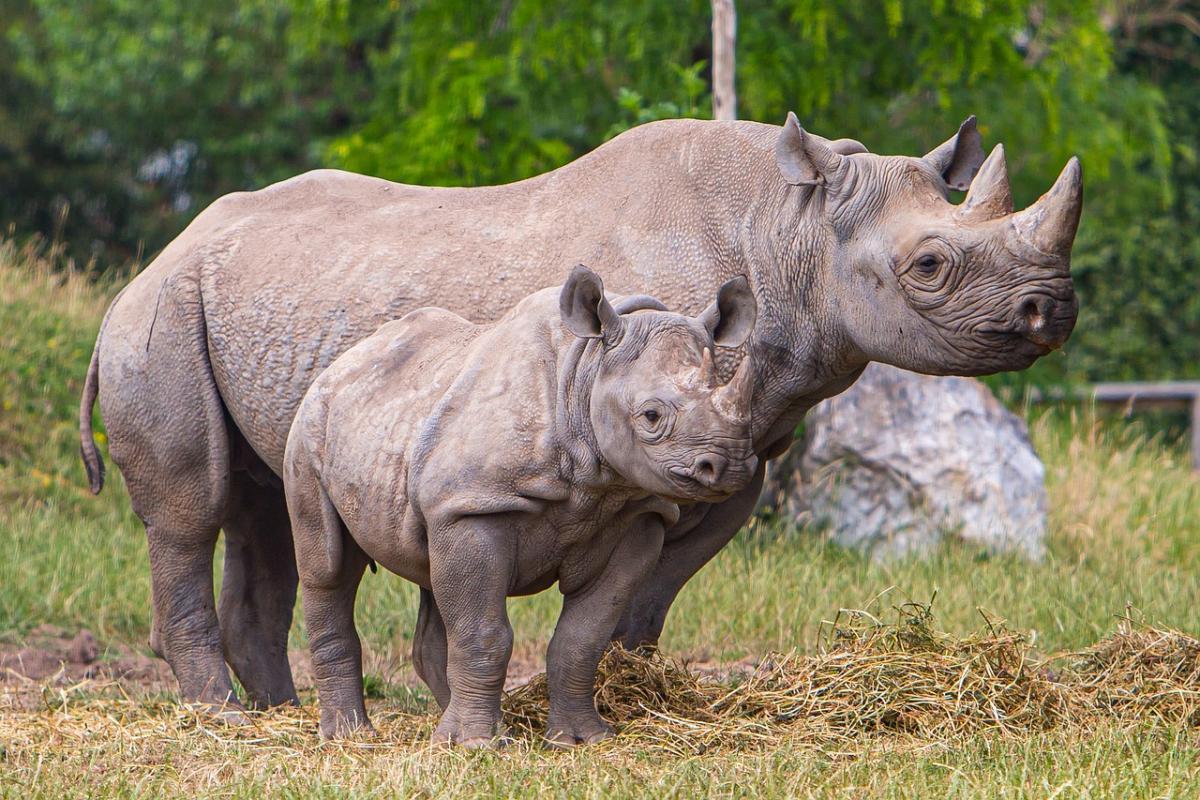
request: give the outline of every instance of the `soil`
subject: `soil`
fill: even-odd
[[[178,688],[166,662],[126,643],[101,641],[88,629],[72,631],[43,624],[19,641],[0,641],[0,708],[34,709],[43,705],[45,690],[73,688],[116,693],[125,696],[165,695],[175,697]],[[423,686],[406,654],[395,650],[380,652],[364,647],[364,673],[389,686],[415,688]],[[511,656],[505,688],[512,690],[525,684],[545,670],[544,652],[541,645],[519,643]],[[699,675],[724,681],[734,673],[749,674],[757,667],[757,661],[749,658],[730,663],[711,660],[705,652],[686,660],[688,668]],[[289,658],[297,689],[304,695],[311,695],[316,688],[308,650],[297,649],[290,652]]]
[[[17,642],[0,641],[0,694],[22,706],[37,702],[45,688],[75,686],[87,682],[111,686],[130,694],[173,693],[177,688],[167,663],[125,643],[99,641],[91,631],[83,629],[74,632],[43,624]],[[369,651],[364,652],[364,671],[388,684],[413,687],[422,685],[408,658]],[[544,670],[544,655],[532,649],[517,648],[512,655],[505,688],[512,689],[524,684]],[[299,692],[315,689],[311,660],[306,650],[292,650],[288,656]]]
[[[9,688],[9,684],[45,683],[67,685],[89,680],[115,680],[148,688],[156,686],[170,678],[170,672],[165,663],[126,646],[109,643],[102,645],[89,630],[83,629],[73,633],[47,624],[34,629],[21,643],[0,643],[0,687]]]

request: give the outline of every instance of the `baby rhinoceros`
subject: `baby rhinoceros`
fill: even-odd
[[[548,742],[559,746],[596,742],[613,734],[594,708],[596,666],[635,587],[650,573],[682,502],[716,502],[746,486],[756,469],[749,424],[753,367],[745,357],[728,383],[718,384],[711,348],[740,346],[754,326],[757,308],[746,279],[736,278],[722,286],[715,302],[696,318],[671,313],[646,295],[607,300],[599,276],[580,265],[562,288],[533,293],[494,325],[476,325],[443,309],[420,309],[384,326],[341,356],[310,386],[291,428],[285,453],[284,476],[321,711],[320,733],[327,738],[369,728],[363,697],[360,642],[352,620],[356,589],[370,560],[420,585],[444,631],[447,686],[434,687],[443,712],[434,740],[470,746],[491,746],[503,740],[500,699],[513,643],[505,597],[540,592],[557,581],[565,602],[546,655],[549,690]]]

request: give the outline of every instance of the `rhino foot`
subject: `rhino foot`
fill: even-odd
[[[254,724],[243,706],[235,701],[218,702],[210,701],[202,701],[192,704],[186,704],[186,707],[199,713],[211,721],[233,727],[249,726]]]
[[[378,734],[363,712],[353,711],[349,712],[332,709],[327,710],[323,708],[319,728],[321,740],[331,740],[353,738],[373,738]]]
[[[548,746],[559,748],[569,748],[574,746],[595,744],[613,737],[615,730],[594,711],[589,714],[581,714],[557,716],[552,714],[549,719],[545,739]]]
[[[462,722],[454,714],[446,713],[434,731],[432,739],[434,744],[449,746],[455,745],[469,749],[499,749],[508,745],[513,741],[508,730],[501,722],[479,723]]]

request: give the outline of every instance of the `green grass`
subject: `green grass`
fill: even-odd
[[[771,650],[812,649],[819,625],[843,608],[936,598],[939,627],[962,635],[981,627],[980,609],[1004,618],[1046,652],[1085,646],[1112,630],[1114,615],[1132,605],[1156,623],[1194,633],[1200,631],[1200,486],[1181,449],[1132,425],[1079,411],[1032,412],[1032,436],[1047,465],[1051,512],[1049,556],[1038,565],[949,543],[927,560],[883,564],[829,545],[810,533],[763,525],[745,531],[684,590],[668,623],[663,649],[689,658],[727,660]],[[1200,742],[1193,733],[1163,728],[1148,731],[1104,730],[1009,740],[981,736],[951,743],[932,743],[927,751],[878,752],[847,759],[788,746],[764,753],[675,758],[653,750],[633,759],[600,749],[561,755],[533,750],[478,756],[399,748],[363,751],[296,743],[306,768],[293,770],[287,746],[226,743],[193,731],[154,752],[151,763],[133,741],[98,741],[84,754],[67,747],[32,753],[0,740],[0,796],[32,782],[42,796],[76,795],[97,788],[120,796],[188,792],[248,796],[285,791],[291,795],[404,794],[504,795],[603,796],[612,794],[873,797],[1084,797],[1193,796]],[[0,640],[17,640],[41,623],[92,629],[102,641],[145,642],[149,621],[149,573],[143,535],[115,468],[99,498],[89,495],[78,456],[78,396],[99,318],[114,289],[55,271],[36,256],[0,243]],[[383,663],[405,656],[417,608],[415,589],[397,577],[368,574],[358,605],[358,623],[368,648]],[[547,642],[560,604],[554,591],[510,604],[518,649],[536,653]],[[372,675],[376,714],[405,701],[404,693]]]

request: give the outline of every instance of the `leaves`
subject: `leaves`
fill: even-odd
[[[162,246],[213,198],[232,190],[255,188],[315,166],[335,166],[414,184],[473,185],[512,181],[556,168],[631,126],[670,116],[709,116],[710,3],[693,0],[608,4],[542,0],[506,0],[488,5],[465,0],[219,0],[201,4],[174,0],[0,0],[0,156],[0,182],[11,189],[0,198],[0,215],[21,229],[67,238],[80,256],[116,263]],[[999,0],[993,3],[896,0],[875,4],[832,3],[827,0],[766,0],[738,4],[738,107],[744,117],[778,124],[791,109],[817,133],[860,138],[876,152],[920,154],[944,140],[968,114],[978,113],[985,141],[1006,143],[1017,203],[1029,203],[1047,188],[1069,156],[1079,154],[1087,176],[1087,206],[1075,254],[1084,311],[1067,355],[1041,364],[1028,378],[1151,376],[1193,373],[1200,321],[1193,274],[1200,204],[1197,197],[1195,63],[1161,55],[1194,51],[1195,35],[1177,24],[1134,25],[1121,6],[1095,0]]]

